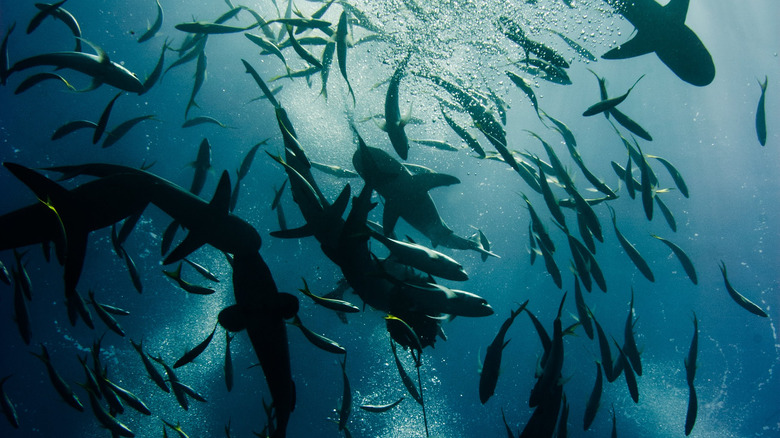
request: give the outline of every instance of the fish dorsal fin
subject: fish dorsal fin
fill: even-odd
[[[383,219],[382,228],[385,235],[392,233],[400,215],[399,209],[396,201],[388,200],[385,204],[383,214]]]
[[[246,328],[246,319],[238,305],[231,305],[220,312],[218,316],[218,321],[220,325],[228,331],[237,332]]]
[[[216,190],[214,196],[210,202],[209,205],[217,211],[226,214],[229,210],[230,200],[231,194],[230,179],[228,171],[224,170],[221,176]]]
[[[664,7],[664,11],[665,11],[670,20],[676,24],[683,25],[685,21],[687,14],[690,0],[670,0]]]
[[[438,173],[424,173],[420,174],[412,175],[412,183],[415,189],[426,192],[434,188],[439,187],[452,185],[460,183],[460,180],[456,177],[450,175]]]
[[[654,42],[651,38],[645,38],[645,33],[641,31],[637,30],[636,35],[628,41],[602,55],[602,59],[625,59],[635,57],[654,52],[656,48]]]

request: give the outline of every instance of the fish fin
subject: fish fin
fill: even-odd
[[[107,53],[99,46],[85,39],[80,37],[76,37],[77,41],[81,41],[87,44],[94,49],[98,57],[101,64],[110,64],[110,60]]]
[[[341,217],[346,209],[347,205],[348,205],[351,193],[351,186],[347,183],[336,200],[328,209],[328,215],[331,215]]]
[[[312,236],[313,232],[308,224],[298,228],[282,230],[274,231],[270,233],[273,237],[286,239],[295,238],[300,238]]]
[[[605,53],[602,57],[604,59],[625,59],[635,57],[654,52],[655,51],[654,42],[649,38],[645,38],[641,31],[637,31],[636,35],[632,39]]]
[[[412,176],[412,184],[414,184],[419,191],[428,191],[437,187],[453,185],[460,183],[460,180],[456,177],[450,175],[438,173],[425,173]]]
[[[232,305],[220,311],[218,317],[218,321],[221,326],[227,330],[233,332],[237,332],[246,329],[246,321],[245,317],[237,305]]]
[[[502,351],[505,347],[506,349],[506,347],[511,340],[510,338],[509,340],[505,341],[502,346]]]
[[[383,214],[383,221],[382,228],[385,235],[392,233],[400,215],[399,210],[394,201],[388,200],[385,204]]]
[[[209,205],[217,210],[218,212],[227,214],[229,209],[231,194],[230,179],[228,171],[224,170],[221,176],[216,190],[214,196],[210,202]]]
[[[401,120],[399,122],[399,126],[402,128],[408,124],[412,117],[412,111],[413,105],[414,104],[410,103],[409,111],[404,115],[401,116]]]

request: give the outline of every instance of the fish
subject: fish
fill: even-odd
[[[289,39],[292,46],[295,52],[304,60],[319,70],[323,69],[322,63],[301,45],[294,36],[292,30],[291,26],[287,25],[286,27]]]
[[[761,93],[756,112],[756,121],[755,119],[756,131],[759,142],[762,146],[765,146],[767,139],[766,114],[765,113],[765,96],[768,83],[768,76],[765,76],[765,80],[763,83],[759,80],[758,82],[761,89]]]
[[[153,38],[161,28],[163,20],[163,10],[159,0],[155,0],[156,4],[157,12],[157,16],[154,23],[137,39],[138,43],[142,43]]]
[[[2,409],[3,413],[13,428],[18,429],[20,426],[18,416],[15,407],[8,394],[5,390],[4,386],[7,380],[13,376],[9,375],[0,379],[0,406]]]
[[[313,345],[318,348],[329,353],[338,354],[347,354],[347,350],[337,342],[332,340],[312,331],[303,325],[298,315],[295,315],[289,324],[299,328],[308,341]]]
[[[535,384],[531,392],[529,399],[529,407],[536,407],[545,406],[549,401],[549,394],[555,394],[563,387],[560,382],[564,356],[563,334],[560,317],[567,293],[564,293],[559,308],[557,316],[553,323],[554,329],[553,335],[546,359],[543,361],[542,372]],[[557,414],[553,420],[553,424],[557,418]]]
[[[9,76],[9,64],[8,50],[7,46],[8,44],[8,40],[16,25],[16,22],[13,22],[8,28],[4,36],[2,43],[0,43],[0,85],[6,85],[8,74]]]
[[[504,16],[498,17],[498,23],[501,30],[507,38],[519,45],[525,50],[527,59],[530,53],[534,54],[545,61],[560,68],[569,68],[569,63],[559,54],[555,50],[548,47],[541,43],[532,40],[528,38],[518,24]]]
[[[494,339],[487,348],[485,358],[480,372],[479,391],[480,401],[484,405],[494,393],[497,383],[502,355],[503,350],[510,341],[504,341],[505,335],[515,319],[525,308],[529,301],[527,300],[517,308],[519,309],[510,312],[510,317],[504,321]]]
[[[631,397],[635,404],[639,402],[639,395],[636,377],[632,368],[631,364],[622,348],[620,346],[613,338],[613,342],[619,352],[618,361],[621,365],[618,366],[622,369],[629,391]]]
[[[211,147],[207,138],[204,138],[200,143],[197,155],[196,160],[190,163],[190,164],[195,170],[192,183],[190,188],[190,192],[195,195],[199,195],[205,183],[205,180],[208,172],[211,168]]]
[[[188,113],[192,106],[199,107],[195,100],[195,97],[200,90],[206,78],[207,58],[204,50],[198,53],[196,64],[196,70],[194,76],[194,82],[192,92],[186,107],[184,116],[185,120],[188,118]]]
[[[464,128],[456,123],[446,112],[443,105],[440,105],[440,110],[445,121],[456,134],[481,158],[485,158],[486,154],[476,138],[472,135]]]
[[[595,383],[585,407],[583,430],[588,430],[592,423],[599,408],[603,388],[601,366],[598,362],[596,364],[597,374]]]
[[[691,432],[695,424],[698,408],[698,402],[694,384],[695,373],[697,368],[696,362],[698,351],[698,321],[694,312],[693,317],[694,332],[688,354],[684,360],[684,364],[686,372],[686,378],[689,390],[689,399],[686,417],[685,428],[685,435],[688,436]]]
[[[22,339],[26,345],[30,344],[32,337],[32,331],[29,311],[23,289],[22,283],[20,279],[21,276],[16,269],[12,269],[11,275],[12,274],[14,286],[14,319]]]
[[[518,75],[511,71],[506,71],[506,74],[513,83],[525,93],[530,100],[538,117],[541,119],[540,111],[537,99],[530,83],[524,78]]]
[[[35,3],[35,6],[40,10],[49,10],[49,15],[63,22],[71,31],[76,40],[74,51],[78,52],[82,51],[81,39],[82,33],[78,22],[72,14],[60,6],[54,9],[50,9],[51,4],[43,3]]]
[[[378,405],[368,404],[359,405],[358,407],[368,412],[376,413],[380,413],[385,412],[393,408],[402,402],[406,398],[402,396],[402,397],[395,401],[387,404]]]
[[[200,274],[205,278],[211,281],[215,282],[219,282],[219,279],[207,269],[201,265],[190,260],[186,258],[182,260],[191,266]]]
[[[415,385],[412,380],[406,372],[403,367],[398,357],[395,344],[391,338],[390,341],[391,348],[399,374],[405,387],[414,400],[418,402],[422,407],[423,401]]]
[[[360,175],[353,171],[339,166],[316,162],[312,161],[311,163],[312,167],[325,173],[342,178],[356,178]]]
[[[584,300],[581,289],[579,285],[580,284],[577,276],[575,274],[575,297],[578,319],[586,333],[587,336],[592,340],[594,335],[590,312],[588,307]]]
[[[157,63],[152,71],[143,82],[144,91],[140,95],[144,94],[150,90],[160,79],[163,73],[165,53],[169,48],[168,40],[166,39],[162,47],[160,56]]]
[[[690,435],[695,424],[698,408],[698,401],[696,391],[694,385],[689,385],[689,398],[686,416],[685,427],[685,434],[686,436]]]
[[[146,353],[143,350],[143,346],[142,342],[137,344],[131,340],[130,341],[133,348],[137,351],[141,358],[148,375],[153,382],[161,389],[166,392],[170,392],[170,389],[162,376],[153,365]]]
[[[228,128],[230,127],[220,122],[216,119],[212,117],[208,116],[199,116],[191,119],[187,119],[182,125],[183,128],[191,127],[203,124],[213,124],[218,126],[222,128]]]
[[[603,330],[591,311],[591,318],[596,328],[598,338],[601,357],[601,365],[608,382],[613,382],[620,375],[613,371],[613,362],[609,343]]]
[[[412,242],[405,242],[387,237],[378,233],[372,233],[372,236],[385,246],[390,252],[396,261],[402,264],[407,265],[436,277],[456,281],[464,281],[468,280],[468,276],[462,265],[451,257],[440,252]]]
[[[49,80],[58,80],[66,86],[68,90],[72,91],[76,91],[75,87],[72,86],[66,79],[61,76],[54,73],[48,72],[44,72],[35,74],[27,78],[17,86],[13,94],[19,94],[44,81]]]
[[[348,78],[347,73],[347,45],[348,31],[347,27],[349,14],[345,9],[340,16],[337,26],[336,37],[336,49],[339,68],[348,88],[353,100],[353,106],[356,105],[355,95]]]
[[[42,352],[41,354],[29,353],[41,360],[46,366],[50,380],[55,389],[65,403],[77,410],[83,413],[84,409],[83,405],[70,387],[55,369],[52,364],[50,358],[47,348],[41,343]]]
[[[442,140],[428,139],[412,139],[411,141],[418,144],[435,148],[440,150],[457,152],[460,149],[451,145],[446,141]]]
[[[553,279],[556,285],[559,289],[562,288],[562,279],[560,271],[552,255],[552,253],[543,242],[537,234],[536,238],[538,243],[539,243],[538,247],[540,250],[544,260],[546,269]]]
[[[163,431],[165,431],[165,426],[169,427],[170,428],[174,431],[176,432],[179,437],[180,438],[189,438],[182,428],[179,422],[174,426],[173,424],[161,419],[161,420],[164,424]]]
[[[92,77],[92,83],[89,89],[94,89],[105,83],[121,90],[140,94],[146,89],[136,75],[125,67],[110,60],[105,51],[101,48],[85,40],[81,40],[89,43],[95,50],[98,55],[93,55],[82,52],[55,52],[36,55],[20,60],[9,68],[7,75],[19,71],[38,66],[47,65],[55,66],[59,69],[71,69]]]
[[[156,357],[152,356],[148,356],[153,360],[159,364],[162,365],[165,370],[168,377],[166,381],[170,383],[171,388],[178,403],[185,411],[189,409],[189,401],[186,396],[187,394],[180,383],[178,378],[172,368],[165,363],[161,356]]]
[[[188,33],[208,35],[219,34],[224,34],[245,32],[255,28],[261,23],[255,23],[246,27],[240,27],[230,26],[218,23],[205,22],[201,21],[196,21],[194,22],[190,22],[180,23],[174,26],[175,29]]]
[[[139,398],[136,395],[125,389],[120,387],[103,376],[102,380],[108,385],[110,389],[130,406],[137,411],[145,415],[151,415],[151,412],[146,404]]]
[[[8,271],[5,265],[0,260],[0,281],[1,281],[7,285],[11,285],[11,276]]]
[[[245,37],[261,48],[266,52],[272,54],[278,58],[282,61],[288,74],[291,73],[291,70],[287,63],[286,59],[280,48],[275,43],[261,35],[257,35],[250,33],[244,33]]]
[[[180,367],[189,363],[196,359],[199,355],[203,353],[210,343],[216,331],[217,324],[215,324],[214,328],[210,334],[201,342],[196,346],[184,353],[184,355],[175,362],[173,366],[174,369]]]
[[[694,266],[692,262],[685,252],[678,246],[672,242],[657,235],[651,234],[652,237],[657,239],[664,243],[671,249],[682,265],[687,275],[691,281],[694,285],[698,284],[697,275]]]
[[[598,59],[588,50],[578,43],[565,35],[559,32],[550,30],[557,35],[578,54],[582,57],[589,61],[593,62],[597,62]]]
[[[356,313],[360,311],[358,307],[344,300],[322,297],[315,295],[310,291],[306,281],[303,277],[304,288],[298,290],[313,300],[317,304],[321,306],[338,312],[351,313]]]
[[[638,251],[620,232],[616,224],[616,216],[614,210],[611,206],[608,206],[612,217],[613,226],[617,237],[622,247],[634,264],[649,281],[654,282],[655,280],[654,276],[648,264],[647,263]]]
[[[586,117],[595,115],[603,112],[608,111],[624,101],[628,96],[633,89],[644,76],[642,74],[628,90],[627,92],[620,96],[600,101],[592,105],[581,114]]]
[[[62,0],[62,1],[52,4],[47,5],[39,10],[31,20],[27,27],[26,32],[28,34],[32,33],[42,22],[46,18],[51,15],[52,15],[53,11],[57,9],[64,4],[66,0]]]
[[[720,268],[724,281],[726,289],[732,299],[743,308],[756,315],[763,317],[768,317],[767,313],[754,303],[742,295],[733,288],[728,279],[725,263],[721,260]]]
[[[144,115],[132,118],[118,125],[111,130],[107,132],[101,147],[106,148],[113,145],[123,137],[134,127],[140,123],[147,120],[155,120],[156,115],[152,114]]]
[[[539,185],[542,190],[542,194],[545,202],[550,212],[555,220],[562,228],[566,227],[565,217],[550,187],[547,177],[544,172],[542,166],[539,166]]]
[[[87,390],[90,401],[90,404],[94,415],[101,425],[107,429],[113,434],[126,437],[134,437],[135,435],[129,428],[118,420],[103,408],[98,401],[95,394],[91,391]]]
[[[203,34],[198,34],[192,41],[194,45],[192,49],[188,52],[180,57],[175,62],[168,66],[163,73],[163,77],[169,71],[173,68],[183,65],[192,61],[196,59],[205,49],[205,45],[207,41],[207,35]]]
[[[653,0],[641,0],[629,2],[622,0],[605,0],[607,4],[613,7],[616,13],[621,15],[634,26],[633,38],[603,54],[601,59],[625,59],[654,52],[663,63],[680,79],[695,86],[706,86],[714,80],[716,70],[711,55],[697,35],[685,24],[688,7],[688,0],[675,0],[663,6]]]
[[[107,126],[108,120],[113,107],[117,99],[121,96],[122,92],[115,95],[109,102],[102,113],[96,126],[93,134],[92,141],[93,144],[97,144],[98,141],[104,132]]]
[[[247,73],[251,75],[263,92],[265,97],[269,100],[276,109],[281,107],[279,103],[274,96],[274,94],[268,87],[262,79],[257,72],[246,60],[242,59],[242,62],[245,67]]]
[[[343,390],[340,410],[339,411],[339,417],[338,426],[339,430],[345,430],[352,408],[352,398],[351,387],[346,372],[346,355],[341,363],[343,382]]]
[[[88,293],[91,303],[95,311],[98,316],[104,323],[107,327],[119,335],[119,336],[124,337],[125,333],[115,319],[103,308],[99,304],[95,299],[94,292],[90,289]]]
[[[389,82],[385,100],[385,119],[384,124],[379,127],[388,133],[393,148],[401,159],[406,160],[408,157],[408,139],[404,128],[412,114],[410,113],[405,116],[401,116],[399,104],[399,91],[400,83],[406,72],[406,68],[411,57],[411,51],[396,68]]]
[[[186,281],[181,278],[181,272],[182,264],[181,262],[175,271],[167,271],[163,270],[164,274],[173,280],[184,290],[189,293],[199,295],[208,295],[213,294],[216,290],[209,288],[193,284]]]
[[[661,163],[667,170],[675,183],[676,186],[680,192],[684,197],[689,198],[689,191],[687,186],[680,172],[669,161],[664,158],[658,156],[650,155],[646,155],[646,157],[655,159]]]
[[[232,356],[230,346],[231,342],[235,336],[226,331],[226,335],[225,358],[223,368],[225,379],[226,387],[228,392],[232,391],[234,383],[234,369],[232,360]]]

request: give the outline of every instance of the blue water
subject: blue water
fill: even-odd
[[[491,24],[502,14],[515,18],[533,38],[566,54],[572,86],[533,80],[540,107],[572,128],[585,164],[613,188],[619,185],[609,161],[626,164],[626,150],[603,116],[584,118],[580,114],[599,99],[597,84],[588,67],[607,79],[611,96],[624,92],[642,73],[646,75],[620,107],[654,136],[653,142],[639,141],[644,153],[664,157],[678,168],[691,191],[688,199],[675,190],[660,194],[675,216],[679,230],[672,232],[659,213],[648,223],[640,199],[630,200],[623,183],[614,202],[619,228],[646,258],[657,280],[651,283],[635,268],[618,243],[605,205],[594,206],[605,233],[595,256],[607,278],[608,293],[595,289],[584,297],[608,335],[621,339],[632,287],[635,295],[636,333],[645,373],[638,378],[640,403],[632,403],[622,376],[604,387],[601,406],[591,430],[582,432],[583,411],[594,381],[593,363],[600,358],[598,343],[585,337],[581,329],[565,337],[564,388],[570,407],[569,436],[608,436],[613,405],[619,437],[683,437],[688,393],[683,364],[693,333],[693,311],[699,319],[698,416],[691,437],[780,437],[780,344],[777,339],[780,190],[777,117],[780,112],[778,2],[691,1],[687,21],[711,53],[718,73],[711,85],[697,88],[680,80],[652,54],[628,60],[585,62],[547,28],[562,32],[598,56],[630,37],[633,27],[601,0],[579,1],[572,10],[559,0],[539,0],[535,3],[479,1],[350,1],[397,41],[364,43],[348,50],[348,74],[358,102],[354,107],[334,59],[325,100],[319,78],[276,81],[284,87],[277,97],[289,114],[309,158],[349,169],[355,147],[348,121],[354,120],[367,143],[393,153],[385,133],[366,117],[384,113],[385,83],[410,46],[420,49],[411,62],[480,92],[494,91],[510,105],[506,127],[510,149],[545,155],[540,143],[523,130],[535,131],[553,145],[586,197],[598,197],[570,159],[558,134],[541,124],[528,100],[503,74],[523,53]],[[574,292],[565,236],[552,224],[544,203],[505,163],[473,158],[467,149],[449,153],[412,143],[408,161],[459,177],[461,184],[431,191],[443,219],[461,237],[482,229],[501,258],[482,261],[477,253],[437,248],[460,261],[471,277],[466,283],[441,282],[485,297],[495,310],[493,317],[456,319],[442,324],[449,339],[424,350],[422,375],[430,435],[452,437],[505,436],[501,409],[515,432],[526,423],[532,412],[527,402],[542,347],[528,318],[522,314],[510,328],[496,394],[482,407],[478,397],[478,364],[509,311],[525,300],[549,331],[562,295],[540,260],[529,265],[528,214],[518,193],[527,193],[560,249],[554,256],[563,273],[563,291]],[[196,64],[173,68],[158,85],[142,96],[126,93],[115,104],[108,127],[142,114],[155,114],[156,120],[142,122],[111,148],[101,149],[84,130],[51,142],[53,130],[73,119],[96,120],[117,90],[106,85],[87,93],[74,93],[49,80],[17,96],[12,91],[32,70],[13,74],[0,90],[0,159],[35,167],[105,161],[134,167],[154,162],[151,172],[189,188],[197,148],[204,136],[212,144],[212,166],[202,196],[209,199],[224,168],[233,173],[252,145],[270,136],[265,150],[277,154],[284,149],[271,104],[266,100],[248,102],[262,94],[239,60],[247,59],[266,80],[285,72],[278,58],[258,55],[258,48],[239,34],[209,36],[207,76],[190,116],[212,115],[230,128],[207,125],[181,129]],[[79,290],[93,289],[100,301],[130,310],[131,316],[119,318],[128,338],[107,332],[101,353],[112,380],[141,397],[152,409],[151,417],[128,410],[119,418],[139,436],[161,436],[162,421],[179,422],[190,437],[224,435],[223,426],[230,422],[233,436],[251,436],[266,424],[261,400],[271,401],[262,373],[247,336],[241,332],[231,344],[237,385],[227,393],[222,372],[225,338],[221,328],[204,354],[176,374],[209,400],[184,410],[150,381],[128,339],[143,340],[147,350],[171,363],[210,334],[220,310],[233,303],[229,266],[220,252],[205,246],[192,257],[221,277],[214,296],[187,295],[163,275],[158,243],[170,219],[156,207],[148,208],[125,245],[143,276],[144,292],[135,292],[123,261],[112,252],[109,229],[92,232]],[[0,420],[0,436],[108,436],[90,412],[79,413],[64,404],[51,386],[44,366],[29,354],[46,344],[55,366],[86,405],[82,370],[77,360],[106,329],[98,320],[96,331],[68,324],[63,300],[62,267],[45,261],[39,247],[30,247],[25,258],[33,286],[31,346],[24,345],[13,320],[13,289],[0,284],[0,375],[14,375],[3,387],[17,408],[21,428]],[[368,307],[345,324],[301,295],[301,318],[312,329],[340,342],[348,351],[347,371],[356,405],[386,403],[407,395],[401,406],[380,415],[354,409],[348,425],[354,437],[425,437],[422,410],[405,392],[393,362],[382,313]],[[177,47],[185,36],[173,25],[194,20],[212,21],[229,8],[223,1],[189,2],[161,1],[165,16],[159,35],[141,45],[135,41],[156,18],[154,1],[70,1],[63,6],[79,20],[84,38],[104,48],[109,56],[143,78],[154,68],[166,37]],[[315,294],[333,290],[341,274],[313,238],[281,241],[268,235],[279,226],[269,204],[286,174],[265,153],[259,153],[241,188],[236,214],[253,225],[263,237],[262,253],[281,291],[296,292],[304,276]],[[337,357],[311,346],[296,328],[288,330],[297,401],[287,436],[341,436],[334,422],[343,387]],[[31,2],[0,3],[0,30],[17,23],[8,44],[11,63],[29,55],[73,49],[74,39],[63,23],[48,19],[31,35],[23,32],[36,10]],[[409,75],[401,83],[401,109],[424,122],[406,127],[410,138],[461,142],[440,117],[436,97],[450,97],[428,80]],[[34,195],[7,171],[0,172],[1,214],[35,202]],[[770,314],[765,319],[746,312],[728,296],[717,264],[724,261],[734,287]],[[649,234],[664,236],[683,248],[696,266],[700,284],[692,285],[675,256]],[[763,76],[770,78],[766,98],[768,141],[763,148],[756,139],[755,115]],[[347,181],[317,172],[314,177],[329,199],[335,198]],[[288,191],[281,199],[291,228],[304,223]],[[277,15],[272,1],[246,2],[269,20]],[[78,72],[60,71],[77,89],[86,87],[90,80]],[[396,232],[428,245],[425,237],[401,221]],[[564,327],[574,322],[576,310],[570,292],[563,313]],[[675,187],[664,167],[653,162],[662,189]],[[307,66],[290,48],[283,51],[293,71]],[[300,0],[294,5],[308,16],[321,4]],[[248,27],[252,17],[244,12],[227,24]],[[336,2],[323,18],[335,23],[342,9]],[[11,251],[2,252],[0,261],[13,267]],[[354,39],[370,33],[354,26]],[[355,195],[363,183],[349,179]],[[344,298],[361,305],[359,298],[349,292]],[[373,242],[372,249],[383,255],[384,248]],[[381,220],[381,205],[370,218]],[[177,56],[168,51],[166,66]],[[310,49],[320,57],[321,45]]]

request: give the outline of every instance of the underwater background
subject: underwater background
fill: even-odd
[[[354,408],[347,426],[355,437],[425,437],[422,411],[402,386],[389,346],[384,314],[369,307],[347,316],[348,324],[297,292],[305,278],[313,293],[324,296],[343,276],[314,238],[280,239],[268,235],[280,227],[270,202],[287,175],[263,150],[279,155],[285,149],[273,109],[240,61],[249,61],[271,88],[282,86],[276,97],[288,113],[309,159],[350,169],[356,146],[350,122],[370,145],[394,154],[387,136],[370,117],[383,114],[388,79],[411,49],[410,68],[429,71],[482,94],[494,93],[507,104],[506,125],[508,148],[547,157],[541,143],[525,130],[536,132],[555,148],[579,186],[590,186],[568,155],[560,135],[543,124],[527,97],[504,73],[509,69],[531,80],[540,109],[569,126],[585,164],[619,195],[611,201],[621,233],[637,247],[655,275],[655,282],[646,280],[619,245],[605,204],[593,206],[605,233],[595,256],[609,284],[605,294],[596,287],[584,297],[606,333],[620,340],[633,289],[637,339],[645,372],[638,379],[639,403],[632,402],[622,377],[604,385],[601,406],[589,431],[582,431],[583,412],[594,383],[594,362],[600,360],[599,345],[579,328],[564,338],[563,385],[569,406],[569,436],[607,436],[613,428],[613,407],[619,437],[683,437],[688,398],[684,363],[698,318],[698,415],[691,437],[780,437],[780,346],[778,342],[780,237],[780,130],[779,2],[771,0],[691,0],[686,21],[711,53],[717,71],[713,82],[701,88],[682,81],[653,54],[628,59],[587,61],[551,30],[565,34],[597,57],[631,37],[634,27],[604,1],[492,1],[336,1],[322,18],[336,24],[343,9],[362,11],[377,27],[375,33],[355,25],[350,32],[354,42],[373,33],[389,35],[349,47],[347,66],[355,104],[334,60],[323,96],[321,74],[288,80],[284,64],[238,33],[208,36],[206,76],[189,116],[210,116],[224,123],[181,128],[192,90],[195,61],[172,69],[145,94],[124,93],[114,103],[107,129],[134,117],[153,114],[108,149],[91,143],[91,131],[77,131],[53,142],[54,130],[71,120],[97,120],[117,90],[107,84],[86,93],[69,92],[61,82],[47,80],[18,95],[13,91],[32,71],[14,72],[0,91],[0,160],[34,168],[99,161],[140,167],[189,188],[199,144],[206,137],[211,145],[211,167],[201,197],[209,200],[223,169],[234,175],[251,146],[267,138],[242,183],[235,214],[253,225],[263,237],[262,254],[280,290],[298,295],[306,326],[340,343],[348,352],[347,370],[355,406],[407,399],[386,413],[372,413]],[[208,399],[183,410],[172,395],[161,391],[149,378],[129,338],[171,363],[210,334],[222,309],[234,303],[228,263],[222,253],[206,245],[190,257],[220,278],[212,296],[188,295],[164,275],[159,241],[170,220],[160,209],[148,207],[124,246],[140,272],[144,293],[136,293],[124,260],[113,253],[109,228],[91,233],[79,289],[131,313],[118,319],[127,336],[120,337],[96,320],[96,330],[69,324],[63,303],[62,266],[45,260],[40,247],[21,248],[32,285],[32,299],[28,304],[33,336],[29,346],[22,341],[14,321],[13,286],[0,285],[0,376],[12,375],[2,387],[17,409],[20,428],[0,420],[0,437],[109,436],[88,409],[81,414],[64,403],[51,386],[44,364],[30,354],[45,344],[56,368],[86,405],[89,397],[77,384],[85,377],[76,356],[87,356],[94,341],[105,333],[100,354],[112,380],[141,398],[153,413],[148,416],[129,409],[118,418],[140,437],[163,435],[163,420],[180,425],[189,436],[224,436],[228,422],[233,437],[251,436],[267,423],[262,401],[271,402],[261,369],[246,335],[240,332],[231,344],[236,386],[228,393],[224,379],[225,336],[222,327],[197,361],[176,370],[179,378]],[[441,118],[439,98],[452,99],[444,90],[419,75],[407,74],[400,84],[400,110],[416,119],[405,128],[410,139],[437,139],[462,148],[450,152],[411,142],[408,161],[457,177],[461,183],[430,191],[442,218],[461,237],[482,229],[498,258],[483,259],[475,252],[436,248],[458,260],[469,275],[467,282],[439,282],[484,296],[496,313],[484,318],[459,317],[441,323],[447,338],[424,350],[421,370],[429,434],[444,437],[506,436],[501,411],[515,434],[531,417],[528,400],[542,347],[530,319],[521,314],[508,331],[496,393],[483,407],[478,398],[479,365],[503,320],[523,301],[550,331],[564,291],[569,291],[561,318],[566,328],[577,316],[565,235],[554,224],[541,196],[503,162],[477,158]],[[155,1],[68,0],[63,6],[78,20],[84,39],[103,48],[110,58],[143,78],[152,72],[166,39],[177,48],[186,36],[173,25],[193,21],[212,21],[231,8],[223,0],[160,1],[165,17],[156,36],[140,44],[137,40],[157,18]],[[664,157],[682,174],[691,194],[683,197],[663,165],[653,160],[662,199],[677,220],[675,232],[659,213],[648,222],[639,196],[632,200],[609,162],[627,163],[626,147],[604,116],[583,117],[581,112],[600,100],[597,80],[588,68],[606,79],[611,96],[619,96],[644,75],[619,108],[652,133],[653,141],[638,140],[644,154]],[[342,391],[341,357],[313,347],[295,327],[287,326],[297,399],[287,436],[342,436],[336,424]],[[38,10],[33,2],[0,2],[0,30],[17,23],[7,42],[10,64],[34,54],[72,50],[76,40],[64,23],[48,18],[30,35],[23,31]],[[566,56],[571,86],[550,82],[517,67],[526,55],[495,26],[500,15],[522,24],[529,36]],[[540,257],[530,265],[529,213],[520,194],[528,195],[560,250],[554,256],[563,275],[563,288],[557,288]],[[0,215],[35,202],[35,195],[5,169],[1,169]],[[731,285],[770,315],[763,319],[746,311],[728,297],[719,262],[726,264]],[[348,181],[356,195],[363,180],[313,174],[328,200],[334,200]],[[673,253],[650,234],[667,238],[683,248],[696,266],[698,285],[693,285]],[[756,135],[756,110],[766,76],[767,142],[762,147]],[[267,20],[285,13],[287,1],[243,1]],[[280,200],[291,228],[304,222],[288,190]],[[428,246],[430,240],[400,220],[395,234]],[[66,69],[56,71],[78,90],[90,86],[88,76]],[[289,47],[283,52],[293,72],[309,66]],[[293,6],[307,17],[324,3],[299,0]],[[255,21],[244,11],[226,24],[244,27]],[[15,265],[12,251],[2,251],[0,259],[9,269]],[[189,281],[205,283],[192,269],[184,268]],[[343,298],[362,308],[359,298],[348,291]],[[371,250],[386,257],[385,247],[372,241]],[[381,203],[369,217],[381,223]],[[407,370],[415,369],[408,354],[401,355]],[[179,55],[166,52],[166,68]],[[451,111],[467,127],[469,116]],[[307,46],[319,58],[322,45]]]

